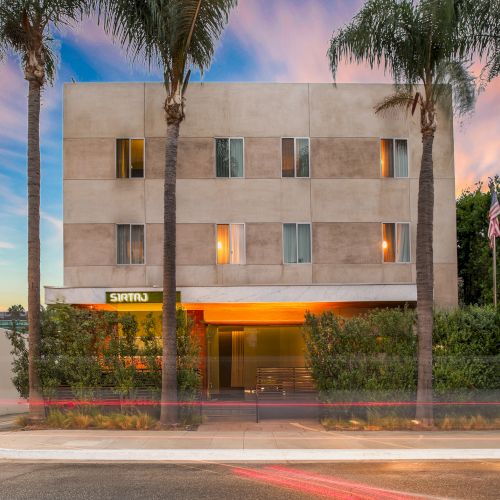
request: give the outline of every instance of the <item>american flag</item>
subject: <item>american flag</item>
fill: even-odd
[[[500,205],[497,196],[496,189],[494,188],[492,189],[491,204],[489,214],[489,221],[488,236],[490,240],[490,246],[493,247],[494,239],[500,236],[500,226],[498,218],[500,214]]]

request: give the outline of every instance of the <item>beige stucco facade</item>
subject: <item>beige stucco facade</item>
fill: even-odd
[[[177,205],[177,282],[179,287],[228,287],[253,287],[415,285],[415,260],[418,183],[421,141],[417,117],[375,115],[373,107],[392,91],[391,85],[332,84],[253,84],[193,83],[187,91],[186,121],[181,126],[178,157]],[[64,287],[145,288],[161,286],[164,137],[166,129],[162,104],[164,93],[162,84],[66,84],[64,95]],[[442,111],[434,148],[435,184],[435,222],[434,231],[435,305],[448,308],[457,304],[457,273],[452,120]],[[245,223],[245,265],[216,265],[216,224]],[[145,176],[137,179],[116,179],[115,150],[116,138],[145,138]],[[281,178],[281,137],[310,137],[310,178]],[[145,265],[116,265],[116,224],[145,224]],[[309,264],[283,264],[282,223],[311,223],[312,258]],[[244,178],[217,178],[215,166],[215,137],[240,137],[244,139]],[[410,263],[384,263],[382,251],[382,222],[410,222],[411,248]],[[409,178],[382,178],[380,170],[380,138],[408,139]]]

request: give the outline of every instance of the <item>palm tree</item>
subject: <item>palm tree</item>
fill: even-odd
[[[52,83],[55,73],[55,60],[51,30],[80,17],[84,9],[84,2],[80,0],[0,0],[0,57],[10,53],[19,57],[24,75],[29,87],[28,96],[28,142],[27,146],[28,214],[28,319],[29,341],[29,390],[30,418],[39,420],[43,415],[43,410],[37,366],[39,354],[40,330],[40,151],[39,131],[40,127],[40,106],[42,90],[47,83]]]
[[[333,34],[328,52],[332,72],[334,79],[341,61],[367,63],[371,68],[382,67],[391,74],[395,82],[395,92],[375,107],[377,114],[394,108],[414,111],[418,106],[420,113],[420,125],[423,144],[419,181],[416,261],[417,281],[418,378],[416,418],[424,425],[433,425],[432,394],[433,271],[433,218],[434,196],[433,163],[433,143],[438,124],[436,117],[440,111],[440,105],[448,107],[452,95],[454,112],[461,115],[472,110],[476,95],[474,78],[468,70],[468,62],[474,53],[489,57],[490,77],[494,76],[495,60],[495,42],[498,48],[498,17],[491,16],[486,4],[497,5],[493,12],[499,13],[497,0],[369,0],[349,24]]]
[[[202,73],[211,64],[216,42],[222,33],[232,7],[236,5],[237,0],[153,0],[133,1],[127,0],[100,1],[100,14],[104,19],[105,28],[125,46],[133,58],[144,57],[150,66],[155,64],[162,69],[166,94],[164,105],[166,124],[166,139],[164,181],[164,216],[162,332],[163,339],[161,424],[177,423],[177,362],[176,329],[176,169],[178,142],[180,126],[185,117],[184,109],[186,92],[192,68]]]

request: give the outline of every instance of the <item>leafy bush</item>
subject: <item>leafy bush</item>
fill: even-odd
[[[466,308],[445,312],[437,312],[434,316],[433,342],[435,390],[439,392],[481,389],[498,390],[500,386],[500,314],[491,307],[483,307],[471,306]]]
[[[42,311],[41,320],[40,358],[37,364],[43,396],[48,399],[55,398],[60,387],[69,386],[77,401],[95,400],[101,387],[110,387],[119,397],[121,402],[126,399],[135,399],[139,389],[148,390],[154,399],[158,399],[161,391],[161,359],[162,353],[161,330],[154,315],[149,313],[141,324],[143,333],[139,339],[139,326],[134,316],[130,314],[119,315],[114,312],[99,311],[62,304],[56,304]],[[200,345],[193,331],[193,324],[185,311],[179,310],[177,314],[178,346],[178,387],[180,400],[191,401],[197,398],[201,383],[198,367]],[[12,345],[13,361],[13,381],[21,396],[28,397],[28,357],[26,332],[16,326],[15,322],[8,335]],[[82,406],[81,411],[87,413]]]
[[[142,430],[153,429],[157,427],[158,421],[146,413],[139,413],[135,415],[126,415],[122,413],[114,413],[107,415],[99,413],[87,414],[80,411],[64,411],[57,409],[49,410],[46,422],[47,427],[66,429],[84,429],[91,428],[113,430]]]
[[[328,400],[332,392],[338,393],[347,392],[413,390],[416,383],[416,367],[415,360],[416,338],[414,330],[414,312],[409,310],[384,309],[348,319],[344,319],[331,312],[326,312],[319,316],[307,314],[305,325],[306,357],[321,395]]]
[[[415,401],[417,380],[417,339],[415,327],[415,312],[407,309],[373,310],[365,315],[344,319],[328,311],[319,316],[307,314],[304,330],[307,350],[306,357],[322,399],[327,402],[354,402],[367,401],[408,402]],[[477,402],[497,400],[500,387],[500,314],[490,307],[472,306],[452,311],[435,313],[433,340],[433,370],[435,399],[443,401],[473,401]],[[369,405],[363,407],[354,405],[331,407],[327,413],[335,419],[361,418],[367,421],[375,414],[379,418],[409,418],[415,409],[410,405],[400,404],[370,409]],[[469,408],[462,405],[443,405],[436,409],[436,417],[458,418],[468,412],[480,410],[484,415],[493,417],[494,407],[476,405]]]

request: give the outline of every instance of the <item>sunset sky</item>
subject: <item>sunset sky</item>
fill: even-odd
[[[240,0],[218,47],[213,65],[203,78],[208,81],[331,82],[326,52],[332,32],[350,20],[362,4],[362,0]],[[54,85],[47,88],[43,96],[41,123],[42,167],[41,237],[42,241],[42,285],[62,285],[62,83],[73,81],[158,81],[161,74],[138,64],[132,66],[123,51],[114,45],[92,19],[55,34],[59,58],[58,74]],[[27,83],[23,80],[18,61],[12,57],[0,62],[0,311],[13,303],[27,303],[26,138]],[[500,77],[480,95],[474,114],[455,124],[456,194],[465,187],[500,172]],[[390,78],[363,66],[343,66],[338,73],[338,82],[391,82]]]

